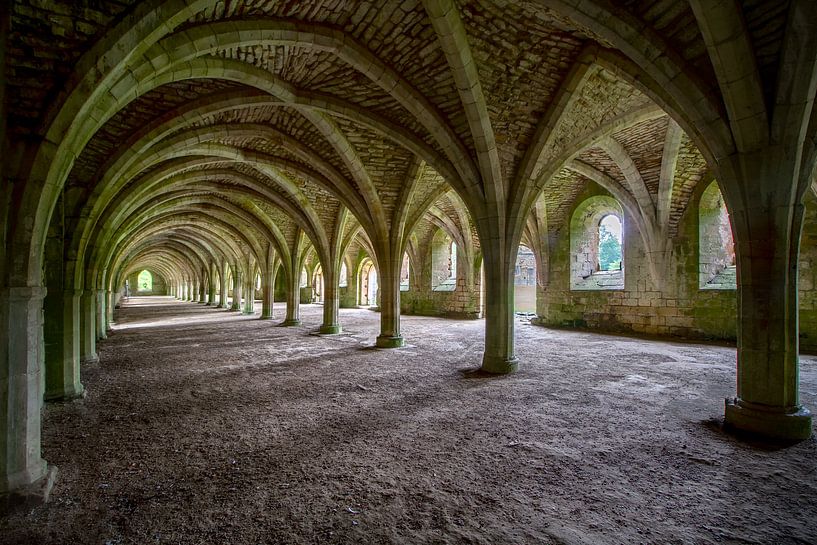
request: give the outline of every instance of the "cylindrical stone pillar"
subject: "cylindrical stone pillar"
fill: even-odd
[[[97,363],[99,359],[96,350],[96,290],[83,290],[80,300],[80,363],[84,365],[89,364]]]

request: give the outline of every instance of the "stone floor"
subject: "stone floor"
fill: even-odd
[[[51,504],[0,521],[0,543],[52,544],[199,543],[486,543],[604,544],[815,543],[817,534],[817,444],[813,439],[786,449],[747,444],[722,433],[717,424],[724,398],[734,393],[734,348],[674,343],[546,329],[520,323],[516,340],[521,372],[503,378],[478,374],[484,323],[404,316],[402,330],[410,346],[393,352],[370,348],[378,331],[379,314],[369,310],[341,309],[342,336],[322,337],[314,334],[322,316],[319,304],[302,307],[303,327],[280,328],[284,305],[276,305],[276,320],[266,321],[167,298],[133,298],[120,313],[114,334],[100,345],[101,364],[82,370],[89,396],[81,402],[45,406],[43,456],[61,469]],[[817,358],[802,357],[803,403],[817,409]]]

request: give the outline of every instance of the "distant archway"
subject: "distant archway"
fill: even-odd
[[[139,273],[138,277],[138,281],[137,292],[149,292],[153,291],[153,276],[148,270],[144,270]]]
[[[730,220],[723,197],[717,182],[713,181],[702,193],[699,203],[699,288],[728,290],[737,288],[735,252]]]
[[[376,268],[371,260],[367,258],[361,267],[360,280],[360,291],[359,304],[362,306],[377,306],[378,277]]]
[[[524,245],[520,245],[518,249],[514,275],[514,309],[517,312],[530,313],[536,313],[536,272],[535,257],[531,249]]]

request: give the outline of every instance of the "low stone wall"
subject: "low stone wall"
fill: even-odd
[[[537,288],[537,316],[533,322],[541,325],[590,328],[601,331],[622,332],[711,340],[735,341],[737,333],[737,289],[701,289],[698,246],[699,228],[697,199],[692,199],[679,224],[678,235],[674,238],[663,290],[655,286],[641,237],[626,214],[623,240],[624,270],[624,290],[570,290],[571,253],[567,221],[551,240],[547,286]],[[817,203],[811,198],[806,206],[806,223],[801,244],[800,275],[800,343],[803,351],[817,351],[817,277]],[[577,200],[576,207],[585,199],[605,192],[592,184]]]

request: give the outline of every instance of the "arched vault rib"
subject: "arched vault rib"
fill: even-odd
[[[333,194],[339,194],[342,202],[355,211],[359,210],[360,201],[355,199],[356,193],[344,178],[326,164],[319,157],[288,137],[282,142],[288,150],[303,155],[304,159],[325,172],[315,173],[298,163],[253,150],[249,150],[227,144],[212,143],[213,140],[235,137],[266,137],[273,139],[283,135],[265,126],[222,125],[208,127],[204,129],[190,129],[174,137],[171,141],[157,144],[137,163],[131,166],[128,172],[115,175],[121,180],[128,180],[134,178],[141,172],[165,161],[193,155],[210,156],[248,164],[277,183],[289,197],[302,207],[315,233],[320,235],[320,221],[314,211],[312,205],[301,189],[280,170],[286,169],[317,183],[324,189]],[[331,183],[323,174],[333,176]]]
[[[118,280],[114,280],[113,277],[120,278],[129,274],[127,271],[130,266],[126,263],[138,263],[148,261],[154,258],[161,259],[165,262],[169,263],[173,266],[168,267],[168,274],[170,278],[177,278],[193,274],[194,270],[194,265],[190,260],[189,256],[185,249],[181,249],[169,241],[157,242],[141,250],[130,258],[130,261],[125,261],[123,268],[124,274],[118,274],[112,275],[111,286],[106,286],[111,289],[113,285],[117,285]]]
[[[125,278],[133,271],[148,265],[156,266],[166,276],[168,280],[173,281],[181,277],[180,270],[189,274],[193,272],[192,264],[188,262],[180,252],[176,250],[173,245],[166,243],[161,243],[158,245],[153,245],[133,255],[126,263],[123,267]]]
[[[737,150],[743,152],[755,150],[768,143],[768,118],[765,99],[755,53],[751,43],[751,35],[747,28],[741,7],[737,2],[708,2],[700,0],[689,0],[707,48],[719,85]]]
[[[204,215],[202,210],[195,210],[183,209],[179,206],[198,202],[194,201],[181,202],[177,201],[168,203],[159,203],[150,210],[146,210],[145,213],[133,219],[123,226],[116,239],[111,243],[114,247],[132,232],[137,231],[141,226],[159,218],[193,212],[199,215],[202,220],[202,230],[205,225],[220,226],[223,233],[230,233],[234,239],[239,240],[251,251],[257,256],[262,246],[258,240],[249,236],[247,232],[240,230],[235,226],[246,222],[228,210],[221,210],[221,214],[213,216]],[[235,254],[240,256],[245,253],[233,245]],[[210,212],[218,212],[217,207]],[[224,219],[222,215],[226,216],[230,219]]]
[[[440,42],[453,76],[473,139],[481,176],[481,195],[486,201],[502,208],[507,196],[494,134],[480,80],[465,29],[459,15],[459,7],[451,0],[425,0],[424,5]]]
[[[183,209],[195,209],[209,214],[226,223],[231,223],[238,232],[242,233],[242,240],[246,242],[256,260],[260,260],[265,254],[266,245],[265,241],[271,239],[272,235],[258,218],[246,215],[242,209],[233,203],[218,197],[207,195],[193,195],[181,193],[172,196],[162,195],[155,197],[145,205],[146,214],[156,214],[165,211]]]
[[[269,19],[196,24],[182,32],[167,36],[146,52],[144,56],[147,61],[146,74],[153,68],[158,75],[173,69],[180,64],[206,54],[215,54],[221,49],[226,49],[247,45],[290,45],[330,52],[367,77],[396,100],[401,106],[410,112],[438,143],[446,154],[460,170],[470,174],[464,179],[478,179],[466,148],[443,117],[427,99],[395,71],[355,40],[341,31],[326,25]],[[141,83],[132,75],[121,78],[111,90],[113,97],[127,96],[130,88]],[[140,73],[141,67],[135,67],[133,72]]]
[[[133,257],[142,253],[161,248],[171,248],[177,253],[188,257],[190,261],[190,267],[188,271],[188,278],[200,277],[203,271],[207,269],[211,257],[208,248],[212,242],[202,235],[187,227],[160,232],[154,230],[128,243],[114,258],[111,262],[112,271],[121,271]],[[116,278],[121,284],[121,278]]]
[[[247,248],[252,249],[253,247],[246,235],[229,222],[217,217],[210,216],[198,210],[183,210],[175,209],[155,215],[148,218],[126,230],[111,246],[103,258],[105,264],[109,264],[118,252],[131,241],[139,237],[143,238],[152,233],[173,227],[184,226],[193,226],[196,230],[207,234],[223,245],[222,247],[230,250],[234,258],[238,261],[243,261],[245,252],[235,241],[240,240]],[[110,266],[106,267],[110,270]]]
[[[280,187],[288,191],[290,197],[298,203],[306,217],[313,233],[320,241],[320,246],[328,247],[328,239],[321,222],[308,199],[299,188],[274,166],[275,159],[266,154],[218,144],[205,144],[191,148],[180,147],[176,150],[174,147],[166,148],[151,157],[152,159],[140,165],[140,169],[149,168],[154,165],[173,159],[190,156],[211,156],[234,161],[246,163],[266,176],[276,181]],[[297,212],[292,214],[297,217]]]
[[[314,236],[305,218],[300,215],[300,210],[294,207],[290,202],[274,193],[268,186],[259,182],[254,178],[235,171],[225,169],[185,172],[171,177],[162,182],[158,189],[152,189],[159,184],[132,185],[115,199],[116,207],[105,212],[110,219],[101,225],[94,234],[100,234],[101,239],[97,244],[104,246],[107,239],[103,233],[111,233],[127,218],[136,213],[151,196],[187,186],[192,186],[198,189],[227,194],[232,193],[241,194],[252,199],[251,204],[254,209],[251,213],[261,219],[271,234],[277,250],[281,255],[288,256],[288,249],[283,235],[277,225],[255,204],[255,200],[266,200],[272,204],[276,205]],[[228,179],[241,184],[237,186],[227,185],[212,181],[212,177]]]
[[[180,256],[185,256],[185,261],[188,265],[187,273],[189,277],[198,277],[206,261],[206,250],[198,239],[177,237],[172,239],[165,235],[161,234],[157,236],[151,236],[132,245],[112,263],[113,276],[115,285],[120,286],[127,274],[128,263],[132,262],[138,255],[163,247],[171,249]]]

